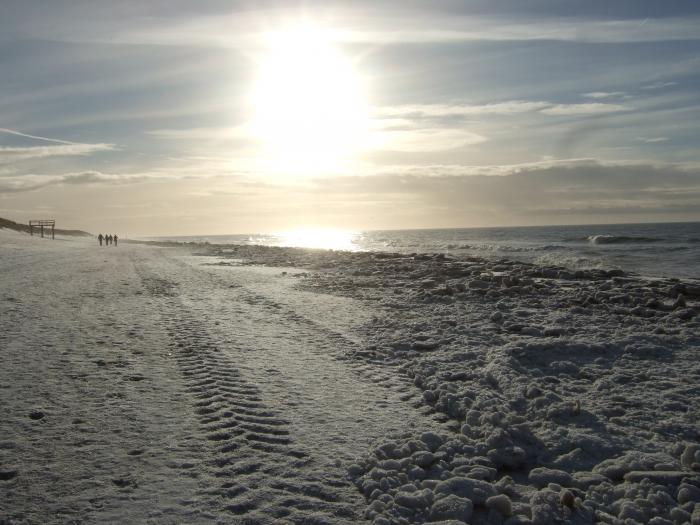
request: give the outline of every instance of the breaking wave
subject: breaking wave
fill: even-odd
[[[600,234],[602,235],[596,235],[588,236],[586,240],[593,245],[610,244],[644,244],[665,241],[661,238],[638,236],[624,236],[606,235]]]

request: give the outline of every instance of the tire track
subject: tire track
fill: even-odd
[[[245,380],[230,355],[224,353],[199,319],[181,302],[176,284],[161,278],[148,275],[142,267],[140,273],[144,285],[151,296],[161,299],[164,324],[170,339],[170,349],[183,377],[199,427],[196,438],[201,441],[203,454],[198,462],[179,465],[180,469],[189,473],[195,467],[201,487],[197,498],[204,517],[214,518],[224,512],[235,523],[255,524],[272,523],[354,523],[359,521],[357,501],[346,503],[346,494],[354,492],[347,482],[316,471],[313,459],[295,446],[287,420],[275,409],[266,405],[259,387]]]
[[[252,306],[267,308],[282,316],[287,320],[307,328],[311,332],[318,335],[318,338],[326,341],[335,358],[347,364],[359,377],[370,378],[373,382],[398,394],[403,401],[412,403],[415,408],[424,408],[426,415],[432,415],[433,411],[425,407],[422,398],[422,391],[414,386],[412,378],[399,368],[400,361],[387,361],[383,358],[375,357],[363,347],[361,343],[353,339],[348,335],[330,328],[298,312],[286,305],[242,286],[237,290],[237,299]]]

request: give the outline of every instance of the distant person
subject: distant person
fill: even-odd
[[[114,242],[114,245],[117,246],[118,244],[118,238],[117,234],[114,234],[113,238]]]
[[[107,237],[107,245],[111,244],[112,240],[112,238],[111,234],[108,234]]]
[[[99,245],[102,246],[103,242],[103,238],[104,238],[102,234],[100,233],[98,236]]]

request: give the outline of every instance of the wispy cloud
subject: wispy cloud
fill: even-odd
[[[628,96],[626,92],[618,91],[612,92],[595,92],[585,93],[583,96],[587,98],[598,99],[615,98],[624,97]]]
[[[161,178],[150,174],[109,174],[96,171],[85,171],[83,172],[69,173],[61,175],[49,175],[27,174],[20,176],[0,178],[0,193],[14,193],[32,191],[50,186],[61,185],[115,184],[124,184],[140,182],[152,179]]]
[[[617,104],[596,102],[567,104],[560,104],[544,101],[530,101],[515,100],[502,102],[476,105],[448,104],[422,104],[382,107],[377,109],[377,115],[392,118],[424,118],[447,117],[468,117],[486,115],[513,115],[521,113],[536,112],[554,116],[567,115],[590,115],[630,110],[629,107]]]
[[[191,128],[169,129],[157,129],[144,132],[152,136],[160,139],[179,140],[212,140],[243,139],[250,138],[252,132],[248,126],[244,125],[239,126],[225,127],[203,127]]]
[[[443,151],[482,143],[488,140],[485,136],[464,130],[458,129],[429,128],[421,129],[383,130],[378,132],[375,148],[382,150],[408,152],[432,152]]]
[[[677,85],[677,82],[669,81],[658,81],[660,82],[656,82],[642,86],[642,89],[647,90],[656,90],[674,86]]]
[[[698,39],[698,17],[618,19],[582,19],[562,17],[551,17],[532,19],[419,9],[395,5],[390,7],[373,9],[328,7],[316,9],[314,18],[332,27],[331,21],[343,20],[342,29],[329,30],[329,36],[340,43],[394,44],[399,43],[430,43],[472,41],[527,41],[531,40],[603,43],[654,42]],[[227,13],[166,19],[124,13],[124,17],[119,17],[120,23],[113,22],[98,11],[80,14],[90,19],[82,20],[81,31],[71,30],[71,21],[62,13],[61,22],[34,27],[42,36],[58,40],[78,42],[101,42],[115,44],[135,44],[224,47],[242,49],[257,45],[260,33],[268,29],[272,20],[286,25],[296,20],[288,8],[272,9],[240,9]],[[301,19],[301,12],[296,12],[296,19]]]
[[[635,140],[645,143],[659,143],[666,142],[670,140],[668,137],[636,137]]]
[[[13,147],[0,146],[0,164],[5,163],[10,163],[32,159],[36,159],[59,156],[84,156],[99,152],[112,151],[118,148],[113,144],[102,143],[96,144],[72,144],[68,144],[45,146]]]
[[[556,104],[541,110],[540,111],[545,114],[555,116],[582,115],[593,115],[626,111],[631,108],[622,105],[602,103],[582,103],[580,104]]]
[[[377,108],[376,111],[379,116],[391,118],[402,117],[430,117],[473,116],[493,114],[500,115],[508,115],[539,110],[550,106],[548,102],[514,100],[495,103],[473,105],[463,104],[416,104],[396,106],[388,106]]]

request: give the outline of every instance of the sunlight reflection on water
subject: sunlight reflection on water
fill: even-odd
[[[353,231],[337,229],[297,229],[275,234],[279,240],[275,243],[280,246],[340,250],[345,250],[354,251],[358,249],[357,239],[362,235]]]

